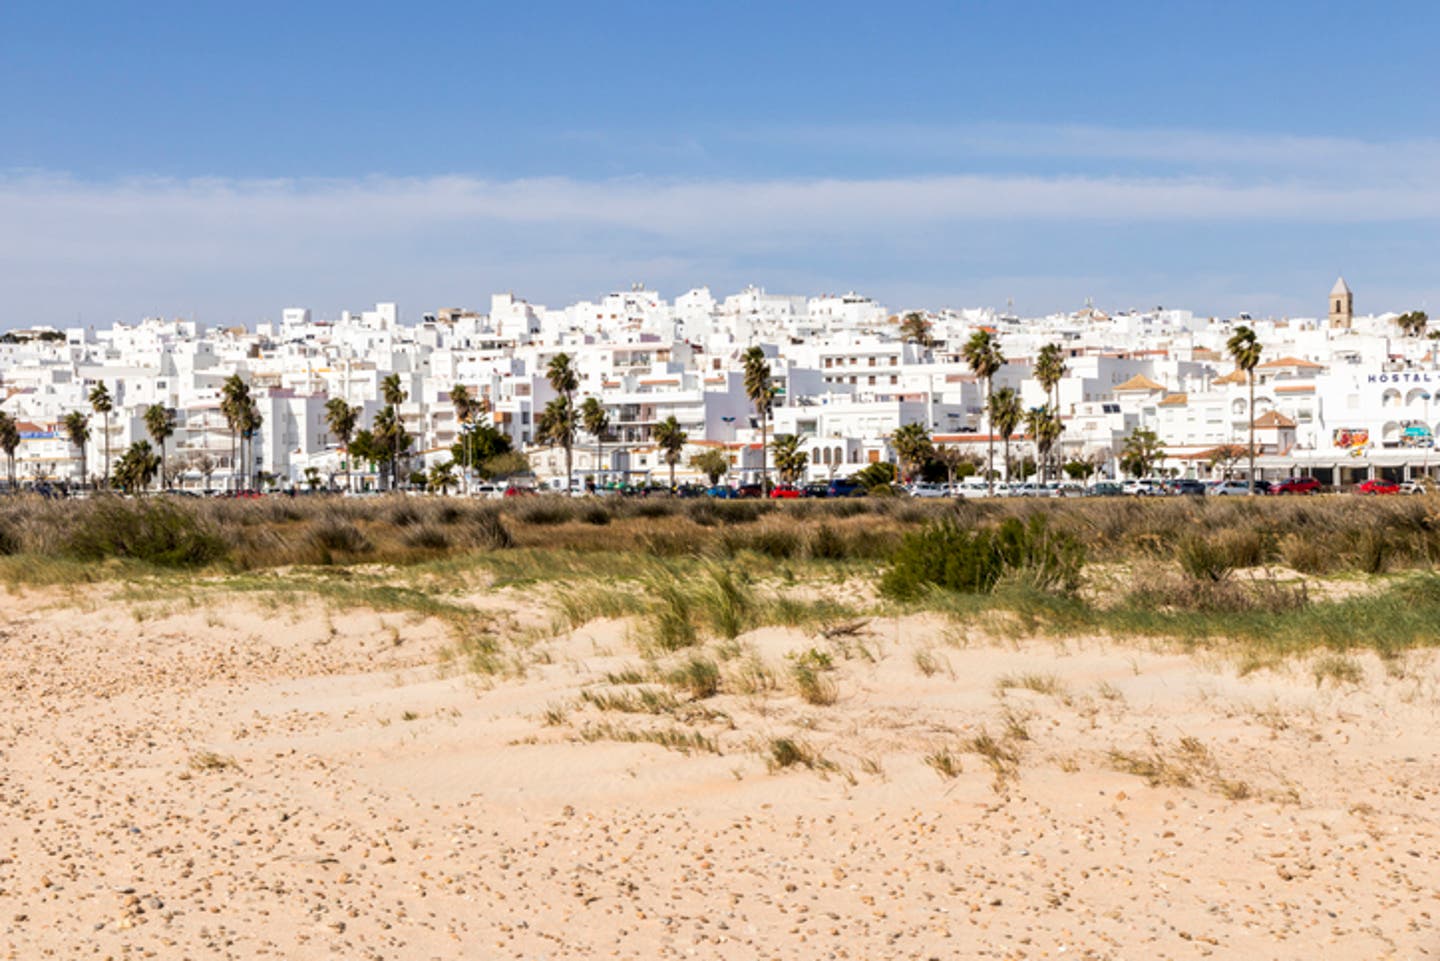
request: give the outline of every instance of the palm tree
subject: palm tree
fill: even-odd
[[[910,312],[905,315],[900,324],[900,335],[902,342],[913,342],[923,348],[931,348],[934,344],[934,340],[931,330],[933,325],[919,312]]]
[[[562,352],[552,358],[547,367],[547,382],[559,396],[563,409],[557,408],[554,424],[567,427],[554,439],[564,448],[567,480],[566,490],[569,494],[573,485],[573,448],[577,418],[573,397],[578,387],[578,373],[568,353]]]
[[[1031,435],[1036,445],[1037,460],[1042,484],[1050,478],[1048,469],[1051,451],[1060,434],[1061,426],[1058,418],[1048,405],[1030,409],[1025,416],[1027,430]]]
[[[237,448],[240,444],[241,422],[251,402],[249,386],[238,373],[228,376],[222,387],[221,411],[231,432],[230,467],[230,478],[236,480]]]
[[[176,422],[174,413],[159,402],[151,405],[145,410],[144,419],[147,431],[156,442],[159,448],[159,488],[164,489],[166,485],[166,476],[164,468],[166,443],[167,439],[174,435]]]
[[[800,448],[800,438],[793,433],[776,434],[771,444],[774,455],[774,464],[784,483],[795,484],[804,474],[808,465],[808,453]]]
[[[122,489],[128,493],[141,493],[159,471],[161,466],[160,460],[155,454],[148,441],[141,440],[133,443],[120,459],[116,467],[116,478]]]
[[[595,468],[598,475],[602,464],[604,439],[610,428],[608,413],[598,399],[592,396],[587,398],[581,406],[581,419],[583,428],[595,438],[597,446]]]
[[[80,484],[83,491],[88,474],[86,446],[90,438],[89,416],[79,411],[71,411],[63,418],[63,424],[67,439],[79,450],[80,470]]]
[[[110,415],[113,410],[113,400],[104,382],[100,381],[90,392],[88,399],[93,411],[101,415],[103,419],[103,430],[104,478],[105,487],[108,487],[110,482],[110,430],[109,421]]]
[[[1254,398],[1255,386],[1255,370],[1261,357],[1262,347],[1254,331],[1247,326],[1242,325],[1236,328],[1226,345],[1227,352],[1232,356],[1238,368],[1246,373],[1249,391],[1248,415],[1249,425],[1249,463],[1248,494],[1255,495],[1255,445],[1254,441],[1255,423]]]
[[[560,445],[566,452],[566,462],[567,482],[566,493],[570,494],[570,455],[576,432],[576,416],[574,407],[562,396],[551,399],[543,410],[537,422],[537,441],[553,446]]]
[[[247,489],[259,481],[258,476],[252,475],[255,460],[254,449],[255,439],[263,425],[264,419],[254,398],[246,396],[244,408],[240,412],[238,424],[241,432],[242,452],[248,451],[245,457],[245,470],[244,475]]]
[[[469,427],[481,405],[470,393],[464,385],[455,385],[452,389],[449,396],[455,411],[457,421],[462,432],[462,445],[465,449],[464,453],[468,455]],[[470,458],[466,456],[462,458],[462,463],[469,463]],[[468,484],[468,470],[463,474],[467,479]]]
[[[1006,387],[994,392],[989,401],[989,416],[991,424],[1000,431],[1003,441],[1004,472],[1007,483],[1011,478],[1010,440],[1022,420],[1023,414],[1018,393],[1012,388]]]
[[[447,461],[432,466],[428,474],[427,483],[431,490],[438,490],[442,495],[446,493],[447,489],[458,485],[458,481],[454,473],[454,461]]]
[[[17,423],[13,417],[4,411],[0,411],[0,450],[4,451],[7,457],[9,487],[12,491],[16,489],[17,484],[15,462],[15,456],[21,439]]]
[[[392,490],[398,489],[398,467],[400,456],[400,443],[406,436],[403,424],[403,416],[399,408],[407,398],[407,393],[403,390],[399,373],[392,373],[383,379],[381,386],[382,397],[391,414],[387,421],[388,430],[387,435],[392,443],[391,456]]]
[[[988,330],[977,330],[962,348],[962,355],[973,371],[983,381],[987,413],[991,408],[993,377],[1006,362],[996,339]],[[993,461],[994,445],[993,422],[987,431],[988,456],[987,461],[987,493],[993,496]]]
[[[672,414],[665,420],[658,423],[652,433],[653,440],[661,451],[663,458],[669,467],[670,489],[675,491],[675,468],[679,461],[689,435],[682,430],[676,417]]]
[[[776,390],[772,382],[772,373],[762,349],[753,345],[744,353],[744,384],[746,395],[754,406],[760,425],[762,439],[761,450],[762,497],[768,496],[767,439],[768,421],[776,394]]]
[[[932,456],[933,446],[929,431],[925,426],[916,421],[902,426],[892,433],[890,440],[900,461],[903,480],[912,481]]]
[[[349,405],[342,397],[333,397],[328,400],[325,407],[325,416],[328,427],[346,451],[346,463],[345,478],[347,492],[351,487],[351,453],[349,447],[357,426],[361,408]]]
[[[398,465],[401,448],[408,447],[409,435],[405,430],[395,405],[386,405],[374,418],[372,433],[375,443],[381,445],[385,455],[384,460],[389,466],[390,480],[389,489],[393,491],[398,489]]]
[[[1042,347],[1038,354],[1034,368],[1034,375],[1046,393],[1046,401],[1058,415],[1060,408],[1058,393],[1058,385],[1070,371],[1065,363],[1063,351],[1059,345],[1051,343]]]

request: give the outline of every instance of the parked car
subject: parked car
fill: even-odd
[[[761,498],[763,494],[763,489],[761,483],[746,483],[738,486],[735,490],[735,497],[740,498]]]
[[[1097,481],[1085,490],[1085,494],[1092,497],[1123,496],[1126,492],[1122,483],[1111,481]]]
[[[1156,478],[1140,478],[1138,479],[1129,479],[1123,482],[1123,490],[1125,494],[1136,496],[1164,496],[1164,481]]]
[[[1400,485],[1395,482],[1377,478],[1364,481],[1354,489],[1357,494],[1372,495],[1387,495],[1400,493]]]
[[[823,481],[814,481],[805,483],[802,487],[802,495],[806,498],[824,498],[828,496],[829,485]]]
[[[1281,480],[1272,486],[1269,493],[1276,495],[1299,494],[1315,494],[1320,492],[1322,485],[1315,477],[1298,476]]]
[[[1250,485],[1247,480],[1220,480],[1211,484],[1205,493],[1210,496],[1227,496],[1246,495],[1250,494]],[[1261,490],[1257,487],[1257,494]]]
[[[907,488],[912,497],[921,498],[942,498],[949,495],[945,485],[927,482],[915,482]]]
[[[792,485],[786,484],[781,484],[771,488],[770,495],[770,499],[798,499],[802,497],[802,493],[800,489]]]
[[[1399,485],[1399,493],[1404,494],[1423,494],[1427,493],[1427,486],[1422,482],[1413,480],[1404,482]]]
[[[1202,481],[1192,478],[1179,478],[1166,483],[1165,488],[1166,493],[1173,496],[1204,496],[1206,492],[1206,485]]]
[[[864,496],[865,488],[860,484],[844,479],[832,479],[827,486],[826,497],[845,497]]]
[[[706,491],[707,496],[719,499],[733,499],[740,496],[737,489],[723,484],[718,484],[708,488]]]
[[[990,488],[985,479],[981,477],[972,475],[963,479],[953,486],[957,495],[966,498],[981,498],[990,496]]]

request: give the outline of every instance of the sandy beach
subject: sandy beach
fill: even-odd
[[[1357,675],[1328,677],[1305,658],[1242,674],[1232,659],[1141,643],[992,636],[928,616],[871,620],[833,638],[777,627],[748,632],[719,654],[720,692],[651,713],[602,708],[584,695],[641,690],[635,625],[614,619],[549,631],[545,588],[470,597],[527,638],[511,670],[484,676],[445,659],[447,625],[416,614],[267,604],[254,595],[217,595],[197,604],[131,601],[103,585],[77,593],[35,588],[8,595],[0,645],[3,830],[0,834],[0,945],[6,958],[1081,958],[1414,959],[1440,956],[1440,775],[1433,746],[1440,731],[1440,663],[1432,652],[1350,658]],[[787,680],[794,663],[817,663],[835,702],[807,703]],[[687,751],[651,742],[649,731],[695,734]]]

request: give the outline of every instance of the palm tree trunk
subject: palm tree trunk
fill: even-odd
[[[1249,467],[1248,490],[1249,495],[1253,496],[1255,492],[1255,451],[1254,438],[1255,422],[1254,399],[1254,374],[1252,369],[1249,373]]]
[[[571,496],[573,489],[573,465],[572,461],[573,451],[572,444],[567,440],[565,447],[565,453],[567,473],[567,479],[566,496]]]
[[[1008,483],[1011,477],[1010,446],[1010,441],[1008,433],[1003,439],[1003,447],[1004,469],[1006,482]]]
[[[767,460],[768,444],[768,432],[767,428],[768,416],[763,413],[761,419],[762,443],[762,497],[768,498],[769,494],[769,485]]]
[[[104,484],[107,490],[110,488],[110,441],[109,416],[108,412],[103,415],[104,429],[104,450],[105,472]]]
[[[985,420],[987,431],[987,496],[993,496],[994,492],[993,467],[994,442],[992,413],[993,407],[992,380],[988,376],[985,380],[986,386],[986,416]]]

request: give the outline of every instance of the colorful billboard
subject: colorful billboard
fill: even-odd
[[[1335,447],[1348,451],[1353,455],[1359,455],[1370,444],[1370,437],[1368,429],[1337,428],[1333,431],[1332,440]]]

